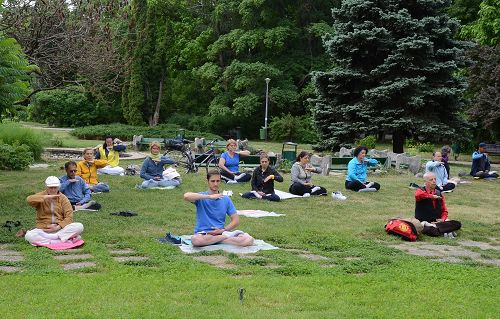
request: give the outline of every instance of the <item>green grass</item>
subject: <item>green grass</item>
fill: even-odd
[[[233,201],[238,209],[262,209],[286,214],[286,217],[253,219],[241,217],[241,229],[278,247],[304,250],[327,257],[330,261],[311,261],[283,249],[259,252],[257,260],[245,259],[233,254],[224,254],[237,265],[237,269],[221,269],[196,261],[173,246],[160,244],[156,239],[169,230],[177,234],[191,234],[195,220],[194,205],[181,200],[185,191],[204,191],[206,187],[202,173],[183,175],[183,183],[180,188],[168,191],[134,189],[140,177],[103,176],[102,180],[111,184],[111,193],[94,195],[104,208],[98,213],[75,212],[75,220],[85,224],[83,252],[91,254],[98,266],[82,271],[63,271],[59,262],[52,258],[56,253],[45,249],[32,247],[3,228],[0,232],[0,242],[12,244],[25,255],[25,261],[14,263],[0,261],[0,265],[19,265],[25,270],[14,274],[0,273],[0,318],[219,318],[227,316],[239,318],[397,318],[406,317],[427,318],[433,315],[440,318],[496,318],[499,301],[499,268],[470,262],[459,264],[438,263],[427,258],[409,255],[386,246],[396,244],[401,240],[384,234],[383,227],[387,219],[399,215],[411,216],[414,208],[413,192],[405,187],[411,181],[417,181],[413,176],[392,174],[372,178],[382,184],[381,192],[362,194],[347,192],[348,200],[344,202],[335,201],[330,197],[295,199],[279,203],[245,200],[236,195],[248,189],[249,185],[223,185],[223,189],[234,190]],[[491,237],[498,237],[500,221],[498,188],[499,182],[474,181],[474,185],[464,185],[446,196],[450,217],[462,221],[463,227],[458,240],[476,240],[491,241]],[[47,175],[63,175],[62,162],[53,162],[48,171],[0,172],[0,222],[19,219],[27,228],[34,225],[34,211],[25,202],[27,196],[43,189],[43,181]],[[112,259],[107,243],[133,249],[150,260],[129,264],[120,264]],[[343,176],[315,176],[314,181],[330,191],[343,190]],[[139,213],[137,217],[121,218],[108,214],[120,210],[133,210]],[[422,242],[457,245],[452,241],[422,236]],[[483,256],[490,258],[500,258],[499,251],[484,251]],[[240,286],[246,290],[243,305],[237,300]],[[285,175],[285,183],[277,185],[279,189],[287,190],[289,175]],[[281,146],[277,144],[263,145],[271,149]],[[276,268],[263,267],[272,264],[280,266]]]

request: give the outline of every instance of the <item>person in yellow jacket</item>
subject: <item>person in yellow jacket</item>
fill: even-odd
[[[126,147],[125,145],[121,144],[121,141],[110,136],[107,136],[104,143],[97,150],[95,158],[98,159],[102,159],[106,160],[108,164],[105,167],[97,169],[100,174],[119,175],[124,176],[125,170],[119,166],[119,152],[125,151]]]
[[[102,183],[98,181],[98,177],[97,170],[104,167],[108,165],[108,162],[105,160],[94,160],[94,148],[84,148],[83,154],[84,160],[78,162],[76,175],[80,176],[85,182],[92,191],[97,193],[100,192],[109,192],[109,185]]]
[[[26,231],[25,238],[29,243],[37,245],[38,244],[43,245],[63,243],[81,239],[80,236],[84,229],[82,224],[73,222],[73,209],[67,197],[63,194],[59,192],[60,184],[60,179],[54,176],[50,176],[45,180],[46,190],[27,197],[27,203],[36,209],[36,228]]]

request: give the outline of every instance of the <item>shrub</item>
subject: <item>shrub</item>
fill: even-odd
[[[434,144],[430,143],[431,142],[428,142],[424,143],[418,143],[417,146],[417,150],[420,152],[430,152],[430,153],[434,152],[435,148]]]
[[[369,149],[373,149],[376,147],[376,143],[377,139],[376,136],[370,135],[361,139],[354,144],[359,145],[365,146]]]
[[[22,170],[28,167],[33,161],[33,154],[30,150],[29,146],[25,145],[13,146],[6,144],[0,144],[0,170]]]
[[[307,116],[292,116],[290,113],[281,117],[275,117],[269,126],[271,139],[276,140],[281,140],[292,141],[302,143],[314,143],[318,140],[317,130],[313,127],[311,117]]]
[[[71,132],[71,134],[81,139],[95,139],[100,140],[105,138],[105,136],[110,135],[125,140],[132,140],[134,135],[142,135],[145,137],[159,137],[172,138],[176,136],[177,130],[181,127],[174,124],[162,124],[154,127],[142,126],[135,126],[115,123],[115,124],[89,126],[85,127],[77,128]],[[196,137],[204,137],[208,139],[223,139],[219,136],[211,133],[197,131],[185,130],[185,138],[189,139],[193,139]]]
[[[37,134],[31,129],[22,127],[16,123],[0,123],[0,135],[1,143],[6,144],[13,146],[19,146],[24,144],[28,147],[32,155],[31,155],[35,160],[39,160],[43,151],[43,141],[41,135]]]

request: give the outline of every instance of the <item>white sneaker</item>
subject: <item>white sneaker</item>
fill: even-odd
[[[242,173],[238,175],[236,175],[234,179],[237,180],[238,180],[245,176],[246,174],[247,173]]]
[[[345,200],[348,198],[345,196],[340,192],[332,192],[332,198],[339,200]]]
[[[321,189],[320,187],[316,186],[311,189],[311,193],[313,193]]]
[[[374,184],[374,182],[368,182],[370,183],[366,184],[366,188],[371,188]]]
[[[236,184],[239,183],[235,180],[229,180],[225,183],[230,184]]]
[[[304,193],[302,197],[309,197],[312,195],[309,193]]]

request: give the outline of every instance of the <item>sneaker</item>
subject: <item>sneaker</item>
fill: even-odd
[[[161,242],[168,243],[176,245],[178,245],[182,244],[182,238],[179,236],[174,236],[170,233],[168,232],[164,238],[161,238],[159,239]]]
[[[370,182],[366,184],[366,188],[371,188],[374,184],[374,182]]]
[[[235,176],[235,178],[234,178],[236,181],[240,179],[246,175],[246,173],[242,173],[240,174]]]
[[[320,187],[316,186],[311,189],[311,193],[313,193],[321,189]]]
[[[340,192],[332,192],[332,198],[339,200],[345,200],[348,198],[345,196]]]
[[[309,197],[312,195],[309,193],[304,193],[302,197]]]
[[[225,183],[230,184],[236,184],[239,183],[235,180],[229,180]]]

